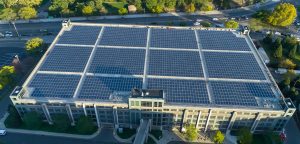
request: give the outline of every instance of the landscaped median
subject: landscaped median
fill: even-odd
[[[6,128],[16,131],[24,131],[28,130],[33,131],[39,131],[55,133],[73,134],[80,135],[91,135],[95,133],[98,129],[93,122],[91,118],[85,116],[81,116],[78,120],[75,126],[72,126],[70,121],[67,115],[65,114],[57,114],[52,116],[53,122],[53,124],[51,125],[43,121],[40,114],[35,112],[31,112],[25,113],[22,120],[18,114],[16,108],[10,105],[9,110],[9,114],[5,121],[4,122]]]

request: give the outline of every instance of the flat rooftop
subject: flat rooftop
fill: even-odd
[[[22,88],[26,88],[28,93],[26,98],[40,99],[73,99],[77,100],[106,102],[117,101],[126,101],[133,88],[163,90],[166,104],[171,105],[184,105],[230,107],[246,107],[274,109],[279,109],[279,101],[282,94],[276,85],[267,68],[259,56],[249,36],[236,31],[225,29],[209,29],[185,27],[146,26],[78,23],[71,23],[70,27],[63,27],[61,31],[31,75],[24,84]]]

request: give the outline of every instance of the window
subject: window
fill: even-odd
[[[141,104],[142,107],[152,107],[152,102],[142,101]]]
[[[139,101],[135,101],[135,106],[140,106],[140,102]]]

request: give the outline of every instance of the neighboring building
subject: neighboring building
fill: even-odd
[[[258,47],[258,51],[264,63],[266,64],[270,63],[270,60],[267,54],[264,49],[265,48],[260,47],[259,49]]]
[[[224,131],[244,127],[249,127],[253,133],[269,129],[280,132],[289,121],[296,109],[290,99],[285,99],[277,86],[268,69],[260,57],[249,35],[233,30],[225,29],[181,27],[149,26],[106,24],[71,23],[64,26],[24,84],[14,90],[10,97],[21,116],[30,111],[36,111],[42,114],[43,118],[51,124],[53,115],[57,113],[64,113],[68,115],[73,125],[81,114],[91,117],[98,126],[127,127],[137,127],[142,119],[151,123],[151,127],[168,129],[174,127],[182,128],[186,124],[191,123],[203,131],[220,129]]]

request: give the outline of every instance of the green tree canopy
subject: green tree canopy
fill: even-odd
[[[282,42],[281,38],[278,37],[275,41],[273,45],[276,49],[277,48],[281,45],[282,45],[282,44],[281,40]]]
[[[245,128],[241,128],[240,130],[239,128],[238,135],[238,140],[240,143],[241,144],[252,144],[253,136],[249,129]]]
[[[158,0],[147,0],[145,6],[146,4],[146,8],[151,11],[153,10],[151,9],[155,6],[157,6],[158,2]]]
[[[185,6],[185,12],[191,13],[195,12],[196,9],[194,3],[191,3]]]
[[[0,6],[1,4],[6,8],[10,8],[18,3],[18,0],[0,0]]]
[[[272,36],[273,35],[269,34],[263,39],[263,42],[267,44],[271,44],[272,42]]]
[[[283,53],[282,55],[283,51],[282,45],[279,45],[277,49],[276,49],[274,53],[274,57],[279,59],[282,58]]]
[[[7,85],[12,82],[13,82],[13,79],[15,75],[15,71],[14,66],[3,66],[0,70],[0,90],[1,90]]]
[[[294,46],[294,48],[290,50],[289,55],[290,58],[295,58],[297,50],[297,46]]]
[[[118,11],[118,12],[120,15],[124,15],[128,13],[128,10],[125,8],[120,8]]]
[[[42,121],[41,116],[40,118],[40,114],[36,113],[38,112],[32,111],[31,112],[25,113],[23,117],[23,121],[27,128],[30,129],[39,129],[41,127],[43,122]]]
[[[191,124],[187,126],[186,129],[186,137],[189,141],[193,141],[196,140],[197,136],[198,135],[197,130],[194,125],[191,125]]]
[[[19,18],[27,20],[33,18],[35,18],[37,14],[36,10],[34,8],[30,7],[23,7],[19,9],[18,14]]]
[[[22,122],[21,118],[18,113],[15,107],[11,105],[8,106],[8,111],[9,115],[5,121],[5,123],[6,127],[11,128],[17,128],[21,126]]]
[[[42,0],[18,0],[18,4],[23,6],[28,7],[37,6],[41,4]]]
[[[224,141],[225,137],[223,133],[222,132],[218,130],[217,132],[216,130],[216,132],[213,139],[215,143],[220,144],[222,144]]]
[[[2,10],[0,14],[0,18],[1,20],[12,21],[17,19],[17,13],[11,8],[6,8]]]
[[[280,67],[290,69],[294,69],[296,66],[295,62],[294,64],[293,61],[289,59],[284,59],[286,60],[282,60],[279,65]]]
[[[64,114],[56,114],[52,116],[53,122],[54,125],[57,130],[61,132],[65,132],[70,126],[70,121],[68,115]]]
[[[239,27],[239,23],[233,20],[230,20],[225,22],[225,26],[226,28],[230,28],[237,29]]]
[[[76,124],[76,129],[79,133],[84,134],[92,134],[90,133],[94,132],[95,128],[95,126],[92,119],[90,117],[82,116],[81,116]]]
[[[42,49],[44,42],[43,44],[43,39],[36,37],[37,38],[33,38],[29,40],[26,42],[26,46],[25,47],[27,52],[32,53],[34,53],[40,51]]]
[[[90,6],[83,6],[82,11],[83,16],[84,15],[88,15],[87,16],[92,14],[93,12],[93,8]]]
[[[174,9],[176,5],[176,0],[166,0],[165,3],[166,8]]]
[[[284,38],[283,42],[282,42],[284,47],[288,49],[292,49],[293,48],[299,44],[299,42],[298,42],[296,37],[292,37],[288,36]]]
[[[157,5],[155,6],[151,9],[152,14],[153,13],[157,13],[158,14],[163,12],[163,7],[161,5]]]
[[[282,4],[278,4],[273,11],[267,18],[267,22],[275,26],[288,26],[292,24],[297,16],[296,8],[295,8],[293,4],[285,3],[280,3]]]

